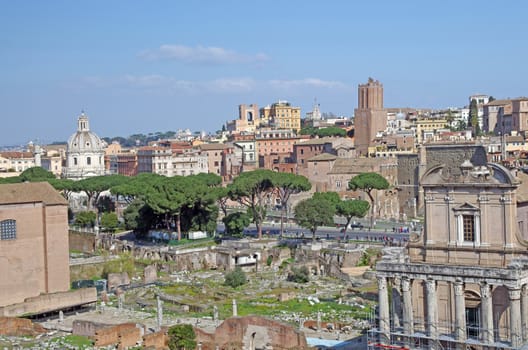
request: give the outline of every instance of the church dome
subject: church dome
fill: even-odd
[[[83,112],[78,119],[78,127],[77,132],[70,136],[67,147],[70,152],[102,151],[104,147],[103,141],[94,133],[90,131],[88,118]]]
[[[78,126],[77,131],[69,138],[66,151],[66,166],[64,170],[63,176],[70,179],[81,179],[93,176],[98,176],[105,175],[104,152],[106,145],[96,134],[90,131],[88,118],[83,112],[78,119]]]

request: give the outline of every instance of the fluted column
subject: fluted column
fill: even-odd
[[[387,285],[387,281],[386,277],[378,276],[378,301],[379,303],[378,308],[379,316],[379,320],[380,342],[388,342],[389,338],[390,327],[389,310],[389,305]]]
[[[492,305],[492,301],[491,286],[485,282],[480,285],[481,297],[481,323],[482,331],[481,338],[483,342],[488,343],[492,343],[494,340],[493,310]]]
[[[521,323],[521,310],[520,299],[521,293],[520,289],[509,289],[508,291],[510,303],[510,332],[511,343],[512,347],[517,348],[522,344]]]
[[[401,292],[401,278],[395,277],[392,281],[392,313],[391,317],[393,325],[392,324],[393,329],[399,329],[401,326],[401,322],[400,317],[402,309]]]
[[[526,284],[522,286],[521,293],[521,317],[522,323],[522,337],[523,343],[524,343],[528,342],[528,287]]]
[[[455,318],[456,324],[455,335],[457,340],[464,341],[466,340],[466,322],[465,307],[464,288],[464,284],[460,281],[456,281],[453,285],[455,297]]]
[[[405,334],[410,335],[414,333],[413,309],[412,298],[411,286],[412,286],[411,280],[407,278],[403,278],[401,282],[402,291],[403,297],[403,326]]]
[[[427,279],[426,282],[426,291],[427,313],[427,332],[430,337],[434,339],[437,338],[437,305],[436,280]]]

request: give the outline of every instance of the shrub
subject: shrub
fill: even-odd
[[[90,211],[82,211],[78,213],[77,214],[75,218],[75,224],[83,227],[94,226],[96,219],[96,215],[94,212]]]
[[[169,350],[179,350],[183,349],[188,350],[195,349],[197,344],[195,339],[196,335],[193,327],[189,324],[179,324],[173,326],[169,328],[168,333],[169,340],[168,344]]]
[[[236,267],[235,270],[226,273],[224,277],[225,277],[225,285],[232,287],[232,288],[236,288],[246,283],[247,281],[245,272],[239,267]]]
[[[299,268],[292,267],[287,279],[289,281],[297,283],[307,283],[309,280],[309,271],[307,267],[303,266]]]

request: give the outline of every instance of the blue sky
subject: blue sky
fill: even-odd
[[[527,3],[523,1],[294,1],[218,1],[16,1],[0,0],[0,145],[22,144],[34,139],[42,143],[66,140],[76,129],[76,119],[82,109],[90,118],[91,128],[100,136],[113,136],[183,129],[216,131],[228,120],[237,119],[238,105],[254,103],[263,106],[281,99],[301,107],[303,116],[310,110],[316,97],[322,111],[350,116],[357,104],[357,85],[372,77],[384,83],[386,107],[408,107],[441,108],[466,105],[469,94],[488,93],[497,98],[526,96],[528,44]]]

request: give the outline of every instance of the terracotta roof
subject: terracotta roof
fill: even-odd
[[[515,135],[517,136],[507,136],[506,138],[506,142],[524,142],[524,138],[520,135]]]
[[[378,158],[337,158],[329,174],[358,174],[364,172],[370,172],[377,171],[382,163],[383,165],[384,161]]]
[[[332,143],[332,139],[328,138],[315,138],[305,141],[299,141],[295,142],[295,145],[319,145],[328,143]]]
[[[306,161],[329,161],[336,160],[337,158],[337,156],[329,153],[323,153],[318,155],[317,155],[310,158]]]
[[[58,191],[53,188],[48,182],[27,182],[26,183],[8,184],[0,184],[0,205],[9,204],[30,203],[41,202],[47,205],[69,205],[65,198],[60,195]]]
[[[490,102],[485,105],[487,106],[500,106],[504,105],[511,104],[511,100],[507,99],[503,99],[499,100],[495,100]]]
[[[10,159],[17,158],[33,158],[33,154],[30,152],[13,151],[9,151],[7,152],[0,152],[0,156]]]
[[[222,150],[226,148],[227,148],[225,144],[219,143],[210,143],[206,144],[202,144],[198,147],[202,150]]]

